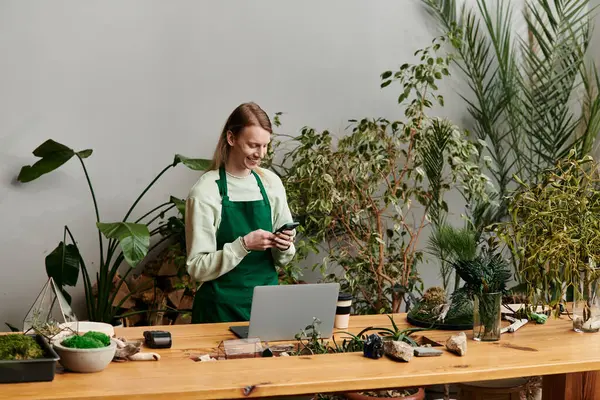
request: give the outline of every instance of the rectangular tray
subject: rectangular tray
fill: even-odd
[[[55,374],[57,361],[60,359],[56,352],[50,346],[43,336],[36,334],[34,335],[26,335],[34,337],[44,351],[45,358],[29,360],[0,360],[0,383],[40,382],[41,381],[53,381]]]

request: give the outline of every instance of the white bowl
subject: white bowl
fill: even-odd
[[[104,333],[110,337],[114,337],[114,328],[111,324],[99,322],[87,321],[76,321],[72,322],[66,322],[59,325],[60,328],[69,328],[73,331],[82,334],[91,331],[101,332]]]
[[[59,361],[64,368],[70,371],[74,372],[89,373],[102,371],[110,364],[116,352],[117,344],[111,337],[111,343],[108,347],[99,348],[85,349],[69,348],[61,345],[60,342],[53,342],[53,348],[60,357]]]

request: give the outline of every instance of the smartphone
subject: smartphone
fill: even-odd
[[[290,230],[292,230],[298,227],[301,224],[298,222],[291,222],[293,223],[289,223],[285,224],[275,231],[274,233],[279,233],[283,231]]]

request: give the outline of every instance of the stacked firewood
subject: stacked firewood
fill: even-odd
[[[177,243],[161,251],[156,258],[148,262],[139,274],[134,274],[126,279],[126,284],[121,285],[114,302],[115,307],[122,299],[126,299],[121,306],[121,315],[127,315],[124,320],[126,326],[164,325],[183,324],[190,323],[195,288],[191,282],[181,255],[181,251]],[[115,278],[115,285],[120,278]]]

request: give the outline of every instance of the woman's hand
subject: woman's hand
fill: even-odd
[[[247,249],[253,251],[260,251],[275,247],[275,236],[273,233],[260,229],[258,229],[249,233],[243,237],[243,240]]]
[[[293,233],[293,231],[292,231],[287,230],[282,232],[275,234],[275,238],[274,241],[276,247],[280,250],[284,251],[288,249],[293,243],[294,238]]]

